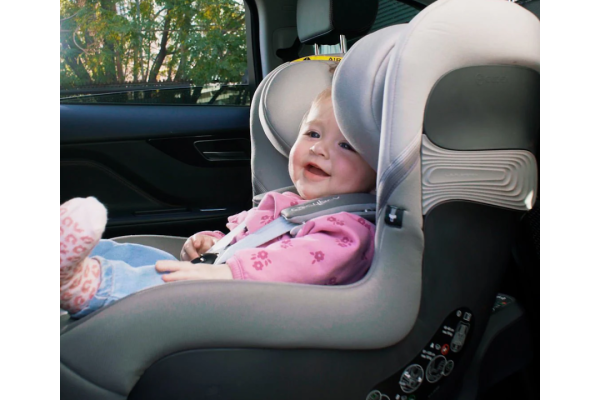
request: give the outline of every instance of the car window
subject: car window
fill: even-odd
[[[249,105],[251,98],[248,83],[246,43],[246,14],[243,0],[60,0],[60,89],[61,103],[158,104],[229,105]]]
[[[371,33],[380,29],[396,24],[407,23],[418,14],[420,10],[409,4],[410,2],[405,2],[398,0],[379,0],[378,11],[374,22],[371,28],[367,33]],[[336,54],[341,52],[340,45],[334,45],[332,46],[324,45],[320,47],[320,54]],[[355,37],[357,38],[347,39],[347,45],[348,49],[362,37]]]

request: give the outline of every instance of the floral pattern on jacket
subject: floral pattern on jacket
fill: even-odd
[[[375,228],[373,224],[358,216],[345,212],[316,217],[306,222],[294,237],[287,233],[256,248],[241,249],[226,261],[232,272],[234,279],[288,282],[328,285],[350,284],[361,279],[369,269],[374,253],[374,242]],[[239,234],[233,243],[263,227],[266,223],[278,218],[282,210],[291,206],[308,202],[294,193],[287,192],[283,194],[272,192],[266,195],[257,207],[230,217],[227,226],[231,231],[240,223],[245,222],[247,231]],[[220,236],[215,231],[214,236]]]

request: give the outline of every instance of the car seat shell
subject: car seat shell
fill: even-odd
[[[341,84],[342,79],[360,78],[361,68],[351,60],[361,55],[360,46],[348,53],[336,72],[333,93],[335,111],[345,136],[371,152],[368,162],[378,162],[378,200],[377,249],[372,268],[364,279],[353,285],[332,287],[256,282],[180,282],[142,291],[61,329],[61,370],[66,392],[74,393],[83,385],[91,385],[99,398],[122,398],[128,395],[140,377],[149,366],[170,355],[198,349],[320,349],[330,351],[373,351],[382,354],[382,379],[411,359],[414,352],[425,345],[441,320],[458,305],[468,305],[480,322],[472,331],[474,343],[481,337],[510,244],[510,232],[519,212],[475,203],[447,202],[432,208],[424,220],[422,211],[421,146],[423,117],[429,93],[437,81],[449,71],[473,65],[522,65],[539,72],[539,21],[528,12],[502,0],[444,0],[430,6],[405,27],[399,28],[392,48],[382,52],[378,63],[387,63],[385,79],[377,71],[372,82],[384,85],[384,90],[374,89],[370,109],[376,111],[382,103],[381,142],[377,157],[359,137],[366,129],[345,116],[353,111],[353,106],[335,99],[358,99],[356,107],[364,111],[365,102],[351,85]],[[273,188],[267,182],[283,186],[286,158],[273,148],[267,157],[279,163],[272,175],[263,175],[269,164],[256,154],[265,145],[253,135],[253,186],[256,194]],[[256,109],[273,79],[265,79],[256,92],[251,121],[254,131],[261,119]],[[402,227],[386,225],[385,212],[390,204],[402,211]],[[485,254],[469,254],[470,260],[450,252],[449,246],[467,252],[474,242],[486,249]],[[439,228],[440,221],[459,224],[453,235]],[[482,233],[473,242],[463,243],[473,232]],[[514,21],[509,34],[501,22],[494,21]],[[485,234],[489,221],[493,221],[496,231]],[[283,65],[271,77],[291,67]],[[478,261],[484,265],[479,269],[472,268]],[[470,273],[468,280],[457,278]]]

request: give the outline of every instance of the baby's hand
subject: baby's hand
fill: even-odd
[[[197,233],[186,240],[182,249],[180,257],[181,261],[190,261],[198,257],[202,254],[209,250],[218,240],[218,239],[208,235],[202,234]]]

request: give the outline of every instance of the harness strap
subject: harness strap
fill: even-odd
[[[222,252],[232,242],[234,238],[246,228],[245,220],[237,226],[226,235],[222,238],[217,241],[206,253],[214,254],[218,254]]]
[[[317,217],[342,211],[346,211],[368,219],[374,217],[376,205],[374,194],[360,194],[347,194],[324,197],[299,205],[289,207],[281,211],[281,216],[258,230],[230,246],[234,238],[246,228],[246,222],[241,223],[216,243],[205,253],[190,262],[195,263],[221,264],[225,262],[238,250],[249,248],[255,248],[290,231],[293,237],[304,222]]]
[[[284,217],[280,217],[266,225],[257,231],[225,249],[216,259],[215,264],[220,264],[226,262],[233,254],[239,250],[249,248],[255,248],[290,231],[299,224],[288,221]]]

